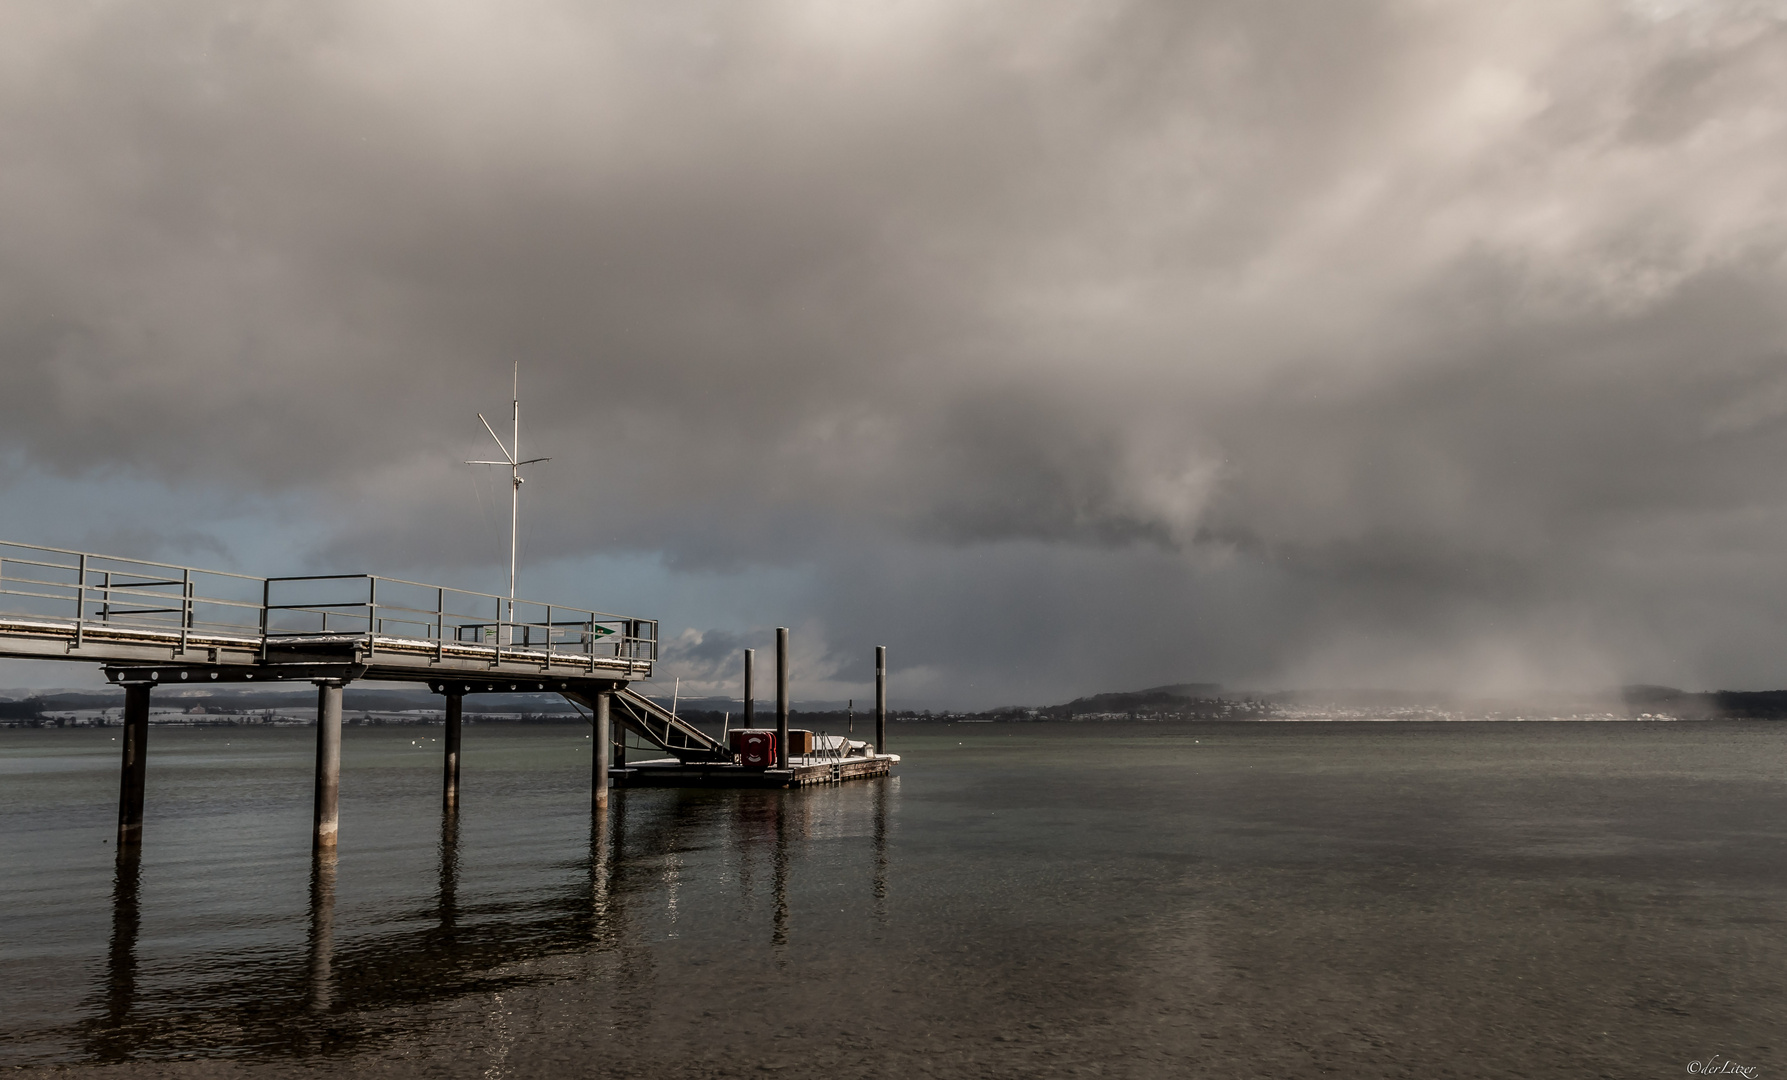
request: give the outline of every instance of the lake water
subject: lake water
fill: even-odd
[[[1232,724],[893,725],[903,763],[894,779],[798,792],[621,791],[601,818],[589,811],[587,727],[468,725],[458,817],[441,815],[439,727],[348,727],[344,738],[340,856],[315,868],[308,853],[313,729],[152,729],[147,820],[141,862],[119,867],[114,854],[118,729],[0,730],[0,1065],[61,1066],[119,1076],[357,1073],[372,1076],[962,1077],[1673,1076],[1710,1059],[1781,1076],[1787,1057],[1787,723]]]

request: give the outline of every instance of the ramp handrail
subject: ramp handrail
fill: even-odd
[[[730,761],[732,757],[729,747],[651,700],[629,688],[620,688],[612,694],[611,720],[619,723],[682,761]],[[595,702],[578,693],[564,692],[565,696],[594,710]]]

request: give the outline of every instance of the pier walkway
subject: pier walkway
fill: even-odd
[[[353,680],[423,683],[443,696],[446,721],[444,800],[449,809],[457,804],[462,701],[468,692],[556,692],[588,709],[593,727],[592,802],[605,807],[610,787],[645,772],[665,783],[683,772],[704,782],[736,769],[731,748],[627,686],[651,675],[659,654],[657,621],[366,574],[265,577],[0,541],[0,657],[100,663],[109,681],[126,689],[119,844],[137,844],[141,835],[149,702],[153,687],[232,683],[312,682],[318,687],[318,747],[315,846],[334,847],[337,832],[342,690]],[[675,770],[627,768],[616,728],[634,733],[669,756]],[[787,742],[786,631],[778,631],[778,730]],[[766,786],[794,786],[786,776]]]

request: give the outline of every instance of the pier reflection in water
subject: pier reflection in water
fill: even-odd
[[[310,923],[305,1002],[305,1012],[327,1013],[333,1002],[333,983],[335,883],[338,853],[331,849],[324,849],[313,854],[310,891]]]
[[[222,1055],[277,1058],[342,1052],[424,1031],[443,1007],[533,984],[594,975],[603,981],[613,1024],[642,1023],[654,1004],[645,996],[629,996],[629,979],[652,976],[653,961],[637,947],[700,929],[729,936],[756,923],[755,937],[780,954],[794,944],[791,891],[804,867],[829,906],[833,893],[853,893],[863,916],[885,918],[889,792],[897,778],[843,788],[788,792],[640,791],[614,799],[611,809],[590,811],[587,849],[560,863],[562,886],[530,894],[461,896],[460,810],[442,812],[434,895],[399,917],[373,920],[402,928],[343,927],[336,909],[342,870],[332,850],[311,861],[307,934],[302,955],[249,954],[187,957],[178,971],[145,987],[138,976],[141,865],[134,853],[119,860],[114,888],[112,938],[96,1011],[82,1026],[87,1054],[104,1062]],[[766,896],[755,868],[765,861],[771,869]],[[832,841],[816,858],[815,841]]]
[[[140,848],[130,845],[120,848],[117,860],[112,896],[113,912],[112,930],[106,968],[106,982],[101,996],[105,1013],[96,1022],[92,1049],[94,1056],[107,1062],[129,1058],[132,1041],[129,1030],[135,991],[137,965],[136,950],[141,921],[139,898],[141,875]]]

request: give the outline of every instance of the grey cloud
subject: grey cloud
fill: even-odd
[[[683,574],[804,566],[814,586],[783,619],[819,619],[829,655],[856,656],[855,621],[892,619],[915,665],[1001,692],[1199,678],[1467,678],[1474,667],[1543,676],[1770,679],[1760,660],[1721,660],[1705,596],[1760,610],[1784,590],[1743,590],[1782,515],[1787,326],[1782,325],[1787,29],[1754,4],[1524,4],[1483,9],[1394,3],[588,4],[221,4],[190,0],[151,8],[15,9],[0,16],[0,364],[0,450],[71,483],[127,474],[197,488],[296,493],[316,508],[312,559],[332,565],[398,559],[417,573],[459,574],[491,553],[466,539],[471,481],[457,461],[486,453],[470,414],[502,408],[509,359],[522,359],[530,451],[554,456],[526,491],[534,560],[649,551]],[[1037,637],[1035,622],[1111,623],[1072,647]],[[1779,641],[1787,628],[1759,615],[1750,631]]]

